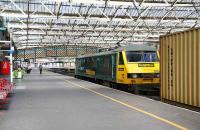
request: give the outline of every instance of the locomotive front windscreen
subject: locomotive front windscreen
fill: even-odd
[[[128,62],[157,62],[159,61],[158,56],[156,51],[155,51],[147,52],[149,51],[145,52],[140,52],[142,51],[138,52],[132,51],[127,51],[126,53],[126,57]]]

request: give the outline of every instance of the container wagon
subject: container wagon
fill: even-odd
[[[166,100],[173,101],[177,103],[181,103],[182,105],[186,104],[191,106],[200,107],[200,29],[198,28],[199,29],[194,29],[175,33],[163,36],[160,37],[161,62],[161,97],[163,101]]]

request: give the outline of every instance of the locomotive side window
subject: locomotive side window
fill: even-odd
[[[119,65],[124,65],[124,62],[122,52],[119,52]]]

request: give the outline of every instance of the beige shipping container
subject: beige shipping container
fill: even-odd
[[[193,29],[182,32],[179,32],[163,36],[160,37],[160,52],[161,58],[160,56],[161,62],[161,99],[164,99],[181,103],[188,105],[191,105],[196,107],[200,107],[200,30],[199,28],[197,29]]]

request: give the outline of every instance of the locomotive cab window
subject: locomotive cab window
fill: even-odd
[[[158,56],[156,51],[138,52],[129,51],[127,52],[126,53],[127,61],[130,62],[157,62],[159,61]]]
[[[123,57],[122,52],[119,52],[119,65],[124,65],[124,61]]]

